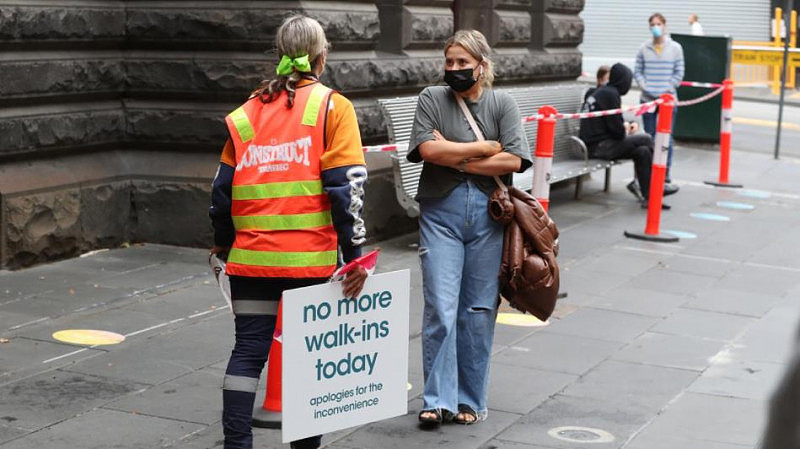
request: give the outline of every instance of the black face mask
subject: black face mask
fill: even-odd
[[[469,90],[477,81],[473,76],[474,68],[466,68],[468,69],[456,70],[445,70],[444,80],[455,92],[463,92]]]

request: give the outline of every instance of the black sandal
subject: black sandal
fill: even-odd
[[[469,425],[476,424],[479,420],[477,412],[469,406],[464,404],[458,404],[458,412],[453,419],[453,422],[458,424],[465,425]],[[459,417],[459,416],[465,415],[470,418],[467,418]]]
[[[430,426],[437,426],[441,424],[443,420],[441,409],[424,409],[419,412],[418,418],[421,425]],[[434,415],[433,417],[429,416],[422,417],[425,414],[430,414]]]

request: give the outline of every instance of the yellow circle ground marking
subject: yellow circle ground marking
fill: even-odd
[[[497,317],[497,323],[514,326],[531,327],[539,327],[548,325],[549,321],[542,321],[532,315],[517,313],[499,313]]]
[[[72,329],[59,331],[52,334],[53,338],[59,341],[79,345],[85,345],[89,346],[118,344],[125,340],[125,336],[112,332],[99,330],[81,329]]]

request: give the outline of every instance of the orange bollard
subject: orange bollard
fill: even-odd
[[[550,183],[553,157],[554,153],[554,143],[556,119],[557,110],[554,106],[546,105],[539,108],[538,114],[544,116],[538,120],[534,167],[533,186],[533,196],[539,201],[546,212],[549,210],[549,199]]]
[[[659,227],[666,171],[668,149],[672,125],[672,113],[675,106],[672,94],[664,94],[659,97],[665,101],[659,107],[652,165],[646,229],[644,233],[623,232],[626,237],[649,241],[666,242],[676,242],[680,239],[676,236],[660,234]]]
[[[727,78],[723,83],[724,88],[722,94],[721,118],[720,135],[720,164],[718,181],[705,181],[706,184],[713,185],[719,187],[726,187],[739,188],[744,187],[740,184],[733,184],[729,182],[729,173],[730,153],[732,130],[732,114],[733,92],[733,82]]]
[[[282,382],[281,376],[282,368],[282,298],[279,304],[275,330],[273,335],[273,339],[270,349],[267,364],[266,393],[263,405],[254,410],[252,426],[262,428],[281,428],[282,419],[281,415],[282,407],[282,398],[281,394]]]

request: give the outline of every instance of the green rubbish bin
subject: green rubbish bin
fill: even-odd
[[[720,83],[729,76],[730,70],[731,38],[727,36],[699,36],[680,34],[671,34],[672,39],[681,44],[683,48],[685,67],[684,81]],[[677,139],[711,142],[719,142],[720,126],[721,94],[695,105],[679,108],[672,135]],[[714,90],[709,88],[682,87],[677,90],[679,100],[684,101],[699,97]]]

